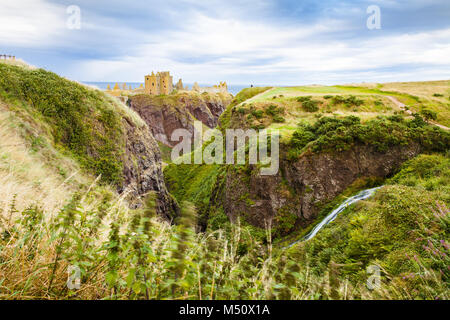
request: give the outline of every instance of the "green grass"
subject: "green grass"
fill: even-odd
[[[203,227],[207,228],[209,216],[215,214],[216,209],[219,209],[220,205],[214,197],[222,186],[219,182],[224,181],[226,166],[216,165],[212,165],[178,164],[180,165],[170,164],[164,170],[164,176],[169,191],[176,199],[180,203],[187,201],[195,205],[200,217],[199,224]]]
[[[448,183],[431,183],[434,187],[428,188],[430,181],[443,179],[447,182],[450,173],[449,158],[442,155],[422,155],[404,164],[400,172],[389,181],[387,185],[378,191],[374,197],[348,208],[333,222],[320,231],[316,237],[307,242],[301,243],[289,252],[290,258],[303,265],[310,265],[312,273],[320,277],[325,272],[333,272],[335,288],[327,294],[333,294],[335,299],[342,298],[343,292],[337,289],[347,281],[347,295],[356,298],[365,298],[369,297],[381,299],[448,299],[450,272],[447,267],[449,262],[448,250],[449,224],[449,210]],[[381,269],[381,288],[371,292],[364,286],[368,276],[366,270],[369,265],[378,265]]]
[[[85,169],[97,175],[101,174],[104,182],[116,184],[120,183],[122,179],[123,164],[121,159],[125,144],[122,118],[127,117],[133,122],[129,111],[118,107],[116,103],[99,91],[90,89],[84,86],[60,77],[53,73],[41,69],[31,70],[25,68],[0,64],[0,99],[6,103],[12,111],[23,118],[37,123],[52,138],[55,145],[74,156]]]
[[[219,128],[223,130],[227,128],[231,128],[235,125],[234,121],[233,113],[237,111],[237,106],[257,95],[270,89],[272,87],[255,87],[251,88],[247,88],[240,91],[234,98],[222,114],[219,119]]]
[[[171,156],[172,148],[158,141],[158,145],[161,152],[161,157],[163,162],[167,163],[171,163],[172,161]]]

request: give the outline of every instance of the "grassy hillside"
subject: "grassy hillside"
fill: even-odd
[[[321,295],[334,299],[370,298],[393,299],[449,299],[449,283],[450,271],[448,267],[449,261],[449,209],[450,157],[441,155],[422,155],[404,164],[401,171],[391,179],[387,183],[372,199],[366,200],[348,208],[333,222],[322,230],[311,240],[300,244],[290,249],[287,254],[288,260],[293,259],[310,270],[313,279],[326,285]],[[377,265],[381,271],[381,286],[374,290],[369,290],[366,285],[368,274],[366,270],[369,265]]]
[[[450,113],[448,113],[450,102],[450,86],[448,82],[411,83],[402,86],[398,83],[399,91],[393,84],[387,85],[357,86],[313,86],[291,87],[275,87],[241,101],[234,106],[241,116],[241,123],[249,127],[259,128],[272,127],[282,130],[287,134],[292,133],[299,118],[312,122],[319,116],[357,116],[364,120],[374,119],[381,114],[388,116],[407,112],[399,104],[405,104],[410,111],[418,113],[425,109],[437,112],[437,123],[449,126]],[[278,110],[276,118],[271,110]]]
[[[413,96],[416,101],[404,102],[409,105],[412,110],[416,112],[420,112],[422,107],[426,107],[438,113],[438,117],[437,121],[442,124],[450,128],[450,80],[444,80],[442,81],[408,82],[401,82],[377,84],[361,84],[357,86],[366,86],[371,89],[375,88],[382,91],[393,92],[397,93],[401,95],[407,94]]]
[[[123,165],[121,158],[125,145],[122,117],[129,118],[143,126],[143,121],[123,106],[100,92],[60,77],[53,73],[40,69],[31,69],[0,63],[0,98],[5,106],[39,131],[36,143],[37,147],[47,139],[58,148],[72,155],[89,172],[97,175],[101,174],[103,181],[116,184],[121,182]]]

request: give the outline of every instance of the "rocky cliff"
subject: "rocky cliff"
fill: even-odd
[[[359,179],[370,178],[379,178],[383,179],[393,174],[403,162],[416,156],[420,153],[421,147],[415,143],[405,146],[396,146],[385,152],[379,152],[371,146],[357,145],[347,151],[336,153],[306,153],[295,161],[281,160],[279,173],[274,176],[259,176],[259,169],[250,167],[250,171],[228,170],[223,200],[224,210],[232,221],[238,216],[243,217],[248,223],[263,228],[267,222],[271,222],[273,226],[284,228],[281,233],[288,232],[289,227],[296,225],[306,226],[313,222],[324,205],[328,203]],[[289,226],[282,226],[288,221]]]
[[[146,126],[140,127],[128,118],[124,118],[123,123],[126,132],[125,139],[125,151],[123,155],[123,182],[118,188],[118,192],[129,192],[131,202],[134,207],[139,207],[142,203],[140,196],[152,191],[157,192],[157,209],[160,214],[169,220],[175,217],[178,213],[178,206],[168,192],[164,180],[162,169],[161,154],[156,141]]]
[[[193,133],[193,124],[195,120],[201,121],[206,127],[213,128],[217,126],[219,117],[225,109],[232,99],[232,95],[223,93],[213,94],[206,93],[202,94],[194,92],[184,92],[166,96],[137,95],[130,97],[128,105],[141,116],[148,125],[152,134],[156,140],[168,146],[172,146],[178,143],[170,140],[173,131],[180,128],[184,128]]]

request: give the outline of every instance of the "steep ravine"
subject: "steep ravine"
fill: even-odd
[[[421,148],[416,143],[405,146],[396,146],[383,153],[378,152],[371,146],[357,145],[346,151],[337,153],[311,153],[305,154],[295,161],[291,161],[284,159],[280,159],[280,170],[276,176],[261,176],[256,168],[249,173],[231,169],[227,172],[223,201],[224,210],[231,220],[235,220],[239,216],[244,217],[247,222],[262,229],[269,220],[275,226],[290,221],[292,227],[296,225],[306,227],[314,221],[322,208],[358,180],[379,178],[383,179],[393,174],[403,162],[416,156],[421,152]],[[279,232],[284,233],[290,231],[285,229]]]

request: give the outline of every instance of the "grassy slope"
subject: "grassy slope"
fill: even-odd
[[[387,97],[392,97],[409,106],[411,110],[418,112],[424,107],[438,112],[438,122],[442,124],[448,124],[450,117],[448,113],[449,107],[449,102],[446,96],[438,98],[434,97],[430,92],[428,96],[420,95],[420,91],[411,89],[409,85],[403,90],[395,90],[395,87],[389,86],[374,85],[365,87],[357,85],[353,86],[312,86],[290,87],[275,87],[251,98],[236,107],[246,109],[245,118],[255,110],[263,110],[272,105],[284,109],[283,115],[284,121],[275,122],[270,118],[264,116],[260,118],[253,117],[242,119],[250,126],[270,127],[280,129],[284,135],[289,135],[295,130],[296,122],[301,118],[313,123],[318,115],[332,116],[336,115],[343,116],[355,115],[364,120],[372,119],[381,114],[389,116],[403,111]],[[300,97],[308,96],[319,102],[317,112],[309,112],[302,107],[302,103],[296,100]],[[361,106],[344,103],[334,103],[332,97],[337,96],[347,97],[352,96],[364,101]],[[430,82],[423,85],[432,87],[427,92],[432,91],[441,92],[448,86],[447,82]]]
[[[377,84],[376,87],[379,90],[398,93],[402,95],[406,94],[415,97],[415,101],[407,102],[409,101],[401,101],[410,106],[413,111],[417,112],[421,111],[421,107],[425,107],[438,113],[438,117],[437,121],[445,126],[450,127],[450,80],[445,80],[443,81],[409,82],[401,82]],[[371,88],[375,85],[365,84],[357,86],[365,86]]]
[[[17,210],[22,210],[34,203],[39,203],[44,210],[52,214],[56,213],[75,190],[92,182],[89,178],[80,173],[79,165],[71,159],[62,155],[43,139],[38,134],[34,128],[17,117],[1,104],[0,109],[0,192],[2,196],[0,211],[0,216],[7,217],[11,214],[9,206],[15,198]]]
[[[335,299],[343,298],[345,288],[347,298],[394,298],[448,299],[450,274],[448,267],[450,247],[448,241],[449,237],[450,173],[450,158],[442,155],[422,155],[404,164],[402,170],[371,198],[349,208],[328,226],[321,230],[315,238],[290,249],[288,253],[289,259],[294,259],[305,267],[308,266],[314,277],[334,283],[334,290],[329,288],[325,295]],[[365,285],[367,277],[366,268],[370,265],[377,265],[381,268],[382,284],[380,288],[373,291],[367,289]],[[346,285],[346,279],[351,280]]]
[[[143,126],[142,120],[124,106],[97,90],[93,90],[79,84],[60,77],[53,73],[40,69],[32,69],[0,63],[0,99],[7,108],[16,114],[25,122],[36,128],[38,133],[36,139],[45,140],[75,158],[83,168],[96,175],[101,174],[103,181],[110,183],[120,183],[123,166],[121,159],[121,153],[124,148],[125,139],[122,124],[122,118],[127,117],[138,125]]]
[[[301,103],[295,100],[300,96],[312,96],[314,100],[320,101],[319,112],[326,115],[338,114],[343,115],[357,115],[363,119],[369,119],[381,114],[390,115],[401,111],[387,96],[392,97],[405,104],[414,112],[420,112],[424,107],[438,112],[438,123],[449,126],[450,122],[450,86],[449,81],[435,81],[433,82],[374,84],[368,84],[341,86],[311,86],[289,87],[276,87],[245,101],[246,107],[252,106],[257,109],[261,109],[271,104],[285,108],[285,122],[280,124],[273,123],[269,121],[253,121],[253,125],[263,123],[266,127],[269,125],[282,130],[289,134],[295,126],[296,118],[303,118],[314,122],[314,114],[301,109]],[[337,95],[349,96],[353,95],[365,101],[362,106],[334,105],[330,100],[323,97]],[[442,95],[436,98],[435,94]]]

